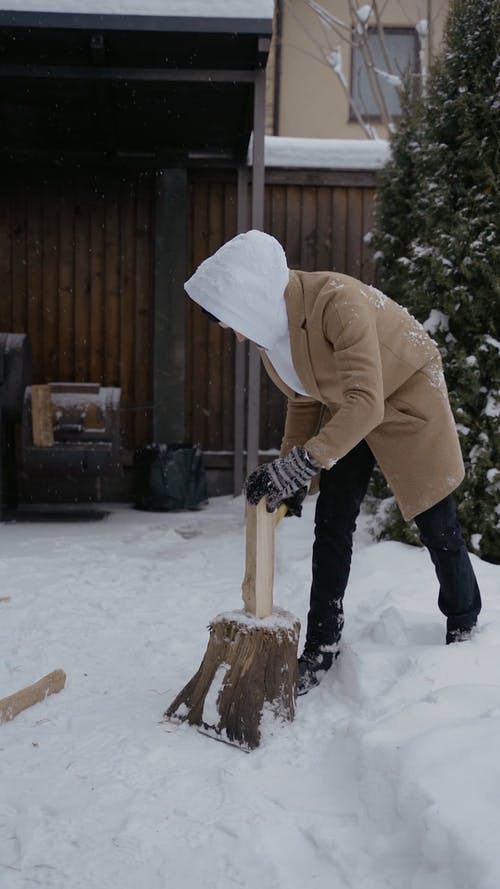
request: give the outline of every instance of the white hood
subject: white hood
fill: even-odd
[[[288,322],[285,302],[283,296],[289,280],[289,272],[284,250],[275,238],[258,230],[251,230],[230,240],[201,264],[193,275],[185,284],[185,290],[194,301],[224,323],[250,340],[266,349],[272,349],[279,339],[288,334]]]

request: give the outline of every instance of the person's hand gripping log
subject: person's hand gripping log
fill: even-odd
[[[306,489],[312,477],[318,473],[322,467],[302,446],[294,446],[286,457],[276,459],[255,469],[248,477],[245,484],[244,491],[247,501],[255,507],[264,496],[266,500],[266,508],[268,512],[275,512],[280,505],[291,499],[297,500],[296,496],[301,489]],[[300,515],[300,503],[294,513]]]

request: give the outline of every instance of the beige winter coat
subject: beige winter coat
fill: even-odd
[[[264,353],[263,362],[271,378],[288,397],[288,408],[282,448],[283,455],[295,444],[302,444],[325,468],[344,456],[362,439],[366,440],[395,496],[406,520],[433,506],[456,488],[464,478],[464,467],[454,420],[451,412],[439,353],[435,344],[416,320],[403,308],[374,288],[345,275],[334,273],[292,271],[285,294],[294,367],[311,398],[296,394],[281,380]]]

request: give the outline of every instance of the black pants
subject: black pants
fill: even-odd
[[[376,461],[366,442],[362,441],[330,470],[321,472],[320,489],[316,507],[311,594],[305,648],[313,650],[319,646],[329,646],[339,641],[343,625],[343,599],[350,571],[353,535],[362,502]],[[440,585],[438,603],[440,609],[447,619],[447,632],[474,627],[481,608],[481,599],[478,586],[457,518],[453,498],[449,496],[415,518],[422,541],[429,551]]]

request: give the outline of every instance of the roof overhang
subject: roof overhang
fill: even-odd
[[[142,161],[148,166],[164,166],[204,161],[234,163],[244,162],[253,125],[254,82],[266,64],[272,27],[271,18],[252,18],[101,14],[60,11],[41,12],[29,10],[0,10],[0,158],[5,161],[45,160],[59,162],[103,162],[126,158]]]
[[[0,9],[0,27],[57,28],[87,30],[92,29],[145,31],[158,31],[199,33],[259,34],[270,35],[272,31],[272,18],[242,18],[222,16],[171,16],[152,13],[147,15],[88,12],[54,11],[38,11],[34,9]]]

